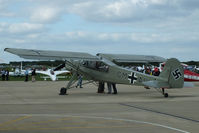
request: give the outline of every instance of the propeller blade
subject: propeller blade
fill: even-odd
[[[54,69],[52,70],[55,71],[62,69],[64,66],[65,68],[65,63],[61,64]]]

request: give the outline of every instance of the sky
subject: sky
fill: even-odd
[[[97,53],[132,54],[147,55],[155,55],[167,58],[177,58],[181,61],[191,61],[189,60],[199,61],[199,57],[198,53],[199,49],[199,0],[0,0],[0,62],[18,61],[25,60],[16,56],[6,52],[4,52],[4,48],[18,48],[33,49],[50,50],[63,51],[86,52],[94,55]]]

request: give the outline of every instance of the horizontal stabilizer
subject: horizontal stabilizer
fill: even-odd
[[[158,81],[154,80],[156,81],[149,81],[143,82],[144,85],[149,87],[158,88],[169,88],[170,87],[168,83],[166,82]]]
[[[148,87],[159,88],[170,88],[169,84],[167,82],[155,81],[147,81],[142,83],[144,84],[144,85]],[[184,82],[184,84],[183,88],[190,88],[194,87],[194,84],[189,82]]]

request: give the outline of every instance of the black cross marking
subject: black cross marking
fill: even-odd
[[[175,80],[178,80],[182,75],[178,67],[177,69],[172,72],[172,74]]]
[[[136,74],[132,72],[128,77],[128,81],[129,80],[131,84],[135,84],[134,83],[137,79],[137,78]]]

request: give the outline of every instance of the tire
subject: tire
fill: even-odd
[[[58,95],[66,95],[66,87],[65,89],[64,87],[60,89],[60,94]]]
[[[166,99],[168,97],[168,93],[165,93],[164,96]]]

